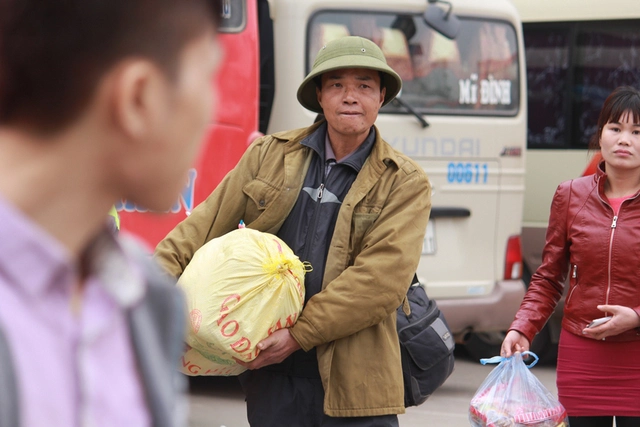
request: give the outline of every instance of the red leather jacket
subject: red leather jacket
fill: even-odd
[[[605,174],[603,161],[598,167],[595,174],[564,182],[558,186],[553,199],[541,265],[533,275],[527,292],[510,328],[524,334],[530,342],[545,324],[562,295],[566,276],[570,274],[570,284],[565,303],[562,327],[572,333],[581,335],[584,328],[594,319],[606,315],[595,307],[604,304],[632,307],[640,316],[640,192],[622,204],[616,217],[604,193]],[[618,341],[640,340],[640,335],[635,328],[621,334],[607,338],[607,340]]]

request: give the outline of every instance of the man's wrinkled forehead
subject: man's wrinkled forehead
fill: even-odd
[[[382,80],[381,79],[379,71],[370,69],[362,68],[345,68],[341,69],[333,70],[323,73],[321,77],[323,81],[330,81],[341,80],[346,78],[352,75],[356,80],[363,81],[374,81],[378,83]]]

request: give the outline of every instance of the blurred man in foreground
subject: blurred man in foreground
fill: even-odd
[[[219,55],[214,33],[220,12],[220,0],[76,0],[54,1],[30,0],[0,0],[0,427],[35,426],[173,426],[185,423],[184,385],[175,368],[180,356],[184,318],[181,294],[160,278],[130,241],[116,242],[104,219],[116,200],[125,198],[154,210],[167,210],[178,195],[212,113],[211,78],[216,69]]]

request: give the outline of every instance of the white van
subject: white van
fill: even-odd
[[[208,133],[202,152],[190,174],[187,187],[169,214],[158,216],[125,201],[117,205],[124,229],[138,234],[152,247],[210,193],[241,156],[249,142],[259,134],[307,126],[317,118],[299,105],[295,93],[322,45],[333,38],[349,35],[365,36],[380,45],[388,61],[403,79],[404,88],[398,99],[382,109],[376,123],[385,139],[394,147],[415,159],[429,175],[433,188],[431,217],[417,275],[431,297],[437,300],[459,342],[464,342],[475,357],[493,356],[501,340],[500,332],[509,326],[524,294],[520,240],[525,172],[526,101],[525,72],[521,27],[515,8],[508,0],[349,0],[224,0],[219,42],[227,52],[217,83],[220,106]]]
[[[398,99],[382,109],[376,123],[386,141],[418,162],[429,175],[433,187],[432,210],[418,275],[430,297],[437,300],[459,342],[466,342],[473,357],[492,356],[502,336],[493,333],[505,330],[510,324],[524,294],[520,242],[524,191],[526,136],[526,96],[524,55],[520,22],[515,9],[507,0],[452,0],[451,4],[420,0],[269,0],[274,36],[275,94],[266,129],[267,133],[308,125],[316,117],[296,102],[296,89],[311,67],[317,51],[327,41],[340,36],[357,35],[369,38],[380,45],[389,63],[403,78],[403,90]],[[441,35],[426,23],[430,14],[445,17],[449,12],[459,19],[459,31],[453,40]]]

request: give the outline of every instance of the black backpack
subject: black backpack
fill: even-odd
[[[438,308],[435,301],[429,299],[424,288],[414,275],[414,280],[407,293],[406,299],[397,310],[397,328],[400,344],[405,396],[405,407],[421,405],[439,387],[443,384],[453,371],[454,367],[454,353],[455,343],[444,316]]]

